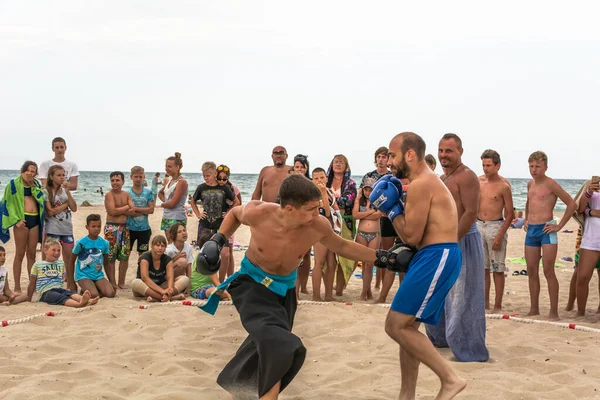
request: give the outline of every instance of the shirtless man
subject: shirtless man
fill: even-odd
[[[199,273],[211,275],[220,268],[220,252],[227,239],[242,224],[250,226],[251,235],[250,242],[239,271],[232,275],[213,292],[205,305],[200,308],[214,315],[221,294],[227,289],[240,316],[242,324],[249,334],[233,358],[225,367],[217,379],[218,384],[237,398],[277,399],[280,392],[288,386],[300,369],[306,356],[306,350],[299,338],[291,333],[297,303],[295,287],[298,264],[308,250],[318,241],[334,252],[350,259],[374,261],[376,265],[394,268],[398,259],[391,251],[374,250],[342,238],[335,234],[327,218],[319,214],[320,191],[315,184],[302,175],[292,174],[283,180],[279,193],[280,204],[256,201],[232,209],[226,216],[218,232],[202,248],[196,259],[196,268]]]
[[[479,181],[476,174],[462,163],[461,159],[463,154],[462,141],[456,134],[449,133],[443,136],[438,145],[438,157],[444,172],[441,179],[451,192],[457,207],[458,217],[458,237],[462,255],[462,268],[457,283],[448,294],[443,318],[438,326],[426,325],[428,336],[436,347],[450,347],[455,357],[461,362],[481,362],[489,360],[489,353],[485,343],[486,329],[485,304],[485,271],[482,239],[475,223],[478,213],[480,189]]]
[[[479,177],[480,189],[479,211],[477,225],[483,241],[486,274],[485,275],[485,308],[490,310],[489,297],[491,283],[490,274],[492,271],[495,289],[495,301],[492,313],[497,313],[501,311],[505,280],[505,274],[508,270],[505,263],[508,238],[507,232],[512,222],[514,212],[511,187],[505,179],[498,174],[501,164],[500,156],[496,151],[488,149],[483,152],[481,157],[484,174]]]
[[[107,214],[107,220],[105,225],[104,234],[105,239],[109,242],[110,248],[108,265],[106,265],[106,273],[108,279],[116,292],[118,286],[115,277],[115,261],[119,259],[119,282],[124,282],[128,266],[128,262],[130,250],[130,242],[129,231],[126,226],[127,216],[135,216],[135,208],[131,197],[128,192],[122,190],[124,183],[124,174],[118,170],[110,174],[111,190],[105,194],[105,206]],[[119,286],[122,290],[125,284]]]
[[[385,324],[386,332],[400,345],[400,363],[402,382],[399,399],[415,399],[419,364],[423,362],[436,373],[442,384],[436,400],[452,399],[466,387],[466,382],[457,376],[449,364],[436,350],[426,336],[419,331],[420,322],[436,325],[442,318],[446,296],[460,274],[462,256],[457,241],[458,220],[456,206],[450,192],[424,161],[426,144],[421,137],[411,132],[404,132],[395,136],[390,143],[388,165],[395,177],[384,176],[374,185],[370,200],[374,207],[387,214],[403,242],[418,249],[409,265],[403,281],[393,300]],[[398,177],[407,177],[410,181],[410,189],[407,193],[405,210],[402,201],[403,186]]]
[[[264,167],[260,172],[256,186],[251,198],[253,200],[261,200],[267,202],[275,202],[277,197],[280,186],[282,182],[289,174],[289,172],[292,167],[285,164],[288,156],[286,149],[281,146],[276,146],[272,152],[272,158],[274,165]]]

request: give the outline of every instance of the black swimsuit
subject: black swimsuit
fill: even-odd
[[[40,219],[39,212],[35,214],[25,212],[24,215],[25,224],[28,229],[31,229],[35,227],[40,225]],[[24,186],[24,196],[27,197],[33,197],[31,187]]]

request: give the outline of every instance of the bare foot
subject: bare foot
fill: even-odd
[[[500,307],[494,307],[491,313],[494,314],[502,313],[500,312],[502,311]]]
[[[91,298],[88,303],[88,305],[92,305],[96,304],[99,300],[99,299],[98,295],[97,297]]]
[[[525,315],[528,316],[535,316],[540,314],[539,311],[540,310],[531,310]]]
[[[558,321],[560,318],[558,313],[549,313],[548,318],[546,318],[550,321]]]
[[[0,304],[6,306],[10,306],[10,302],[9,301],[5,301],[1,303]]]
[[[325,297],[324,300],[326,302],[337,302],[338,300],[332,297]]]
[[[308,290],[306,289],[308,288],[302,288],[301,291],[301,293],[305,294],[309,294]]]
[[[384,304],[386,303],[386,299],[376,298],[378,299],[374,299],[371,303],[372,304]]]
[[[313,296],[312,300],[315,301],[321,302],[323,301],[321,297],[319,296]]]
[[[572,311],[574,308],[574,304],[567,304],[567,305],[564,309],[564,311]],[[600,312],[600,308],[599,306],[599,310]]]
[[[82,307],[86,305],[87,305],[90,300],[91,296],[91,294],[88,289],[82,295],[81,299],[79,303],[79,306]]]
[[[443,382],[439,392],[435,399],[436,400],[443,400],[452,399],[459,393],[464,390],[467,385],[465,381],[457,377],[456,381],[448,382]]]
[[[154,302],[159,301],[150,296],[148,296],[146,300],[148,302]]]
[[[22,293],[21,289],[20,287],[16,287],[16,285],[13,291],[15,293],[23,294]]]
[[[111,284],[113,288],[113,289],[115,292],[116,293],[118,289],[118,286],[115,284]]]
[[[488,303],[485,307],[485,310],[489,310],[490,308],[489,304]]]
[[[377,285],[373,288],[376,290],[380,290],[380,286],[378,285]]]
[[[119,284],[118,287],[120,289],[128,289],[128,286],[124,284]]]
[[[178,294],[173,296],[172,295],[171,300],[185,300],[185,295],[183,294]]]

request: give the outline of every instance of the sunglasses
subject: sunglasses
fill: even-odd
[[[226,181],[229,179],[225,177],[226,178],[217,178],[217,181]]]
[[[307,156],[302,155],[298,155],[294,158],[294,162],[298,161],[304,163],[307,161]]]
[[[274,151],[273,150],[272,155],[277,155],[282,156],[286,154],[285,151]]]
[[[228,172],[230,171],[229,167],[222,165],[221,165],[217,167],[217,171],[223,171]]]

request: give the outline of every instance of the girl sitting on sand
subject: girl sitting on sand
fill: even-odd
[[[384,214],[372,208],[369,199],[374,182],[368,181],[364,183],[363,188],[359,190],[359,196],[358,201],[355,201],[352,214],[355,219],[360,221],[357,229],[356,242],[363,245],[376,250],[380,248],[380,219]],[[373,275],[373,263],[363,262],[362,275],[363,288],[361,293],[360,300],[370,300],[373,298],[371,286]]]
[[[186,297],[182,294],[189,285],[189,279],[184,275],[174,278],[174,266],[170,257],[165,254],[167,244],[166,237],[159,235],[153,238],[151,244],[151,251],[143,254],[139,259],[138,264],[137,277],[132,283],[132,291],[135,297],[145,297],[148,302],[160,301],[165,302],[173,300],[182,300]]]
[[[168,245],[164,253],[171,258],[174,266],[174,277],[185,276],[191,281],[192,265],[194,259],[193,250],[190,244],[186,243],[188,236],[186,227],[182,223],[177,223],[170,228],[169,233],[173,241],[173,242]],[[188,285],[184,293],[188,296],[190,293],[190,289]]]

